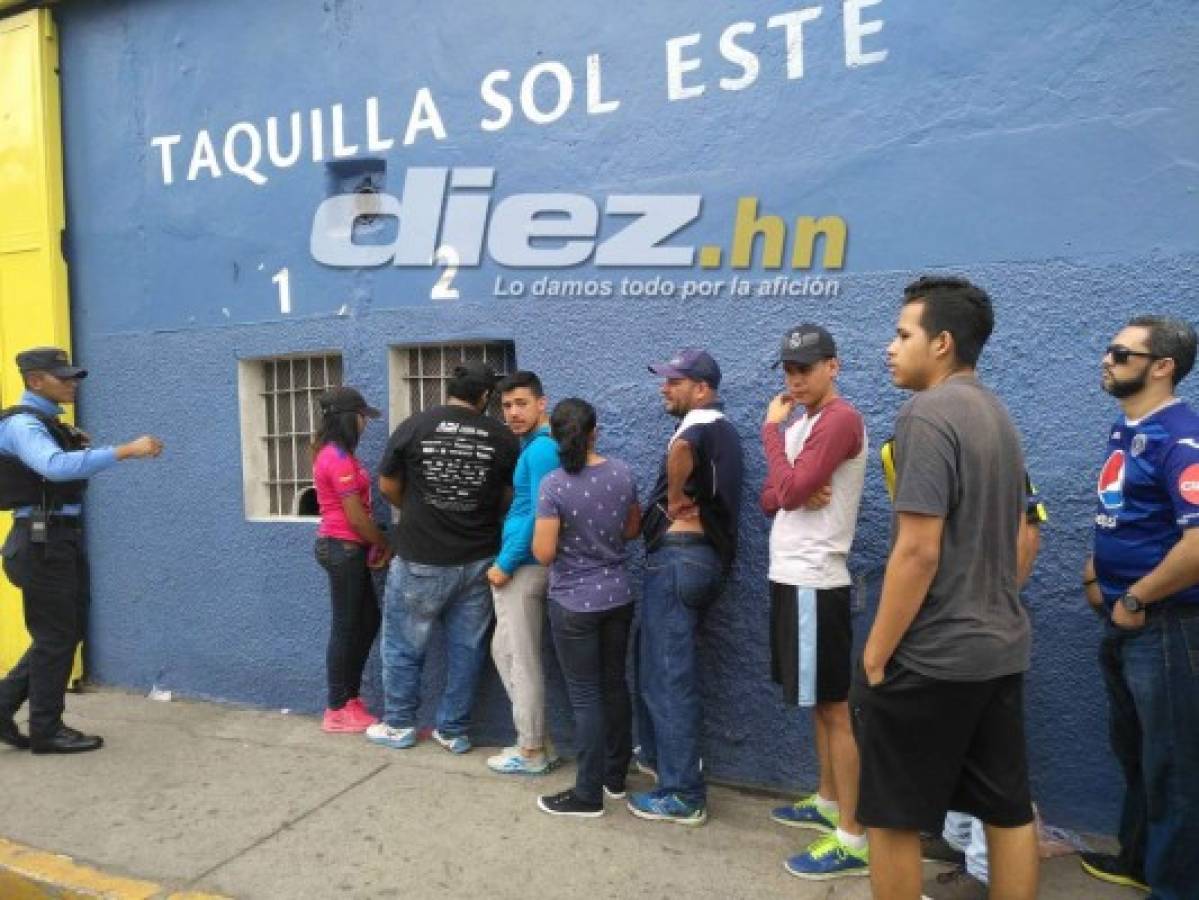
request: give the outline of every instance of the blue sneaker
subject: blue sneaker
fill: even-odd
[[[373,743],[396,749],[405,749],[413,747],[417,741],[417,733],[414,727],[402,728],[395,728],[383,722],[376,722],[365,731],[367,739]]]
[[[432,738],[445,749],[450,752],[456,754],[463,754],[471,750],[473,746],[468,736],[465,734],[451,736],[443,735],[440,731],[435,729],[432,733]]]
[[[771,820],[787,826],[807,828],[826,833],[834,832],[839,823],[839,814],[835,812],[824,814],[817,805],[817,794],[814,793],[789,805],[774,808],[771,813]]]
[[[785,864],[786,871],[798,877],[809,880],[829,880],[843,877],[869,876],[869,847],[856,850],[843,843],[834,833],[817,839],[801,853],[787,860]]]
[[[649,820],[669,821],[678,824],[690,826],[703,825],[707,820],[706,806],[690,803],[674,793],[653,791],[651,792],[636,792],[630,795],[627,802],[630,812],[637,817]]]
[[[548,773],[551,769],[547,756],[543,753],[535,757],[527,757],[519,747],[514,746],[505,748],[502,752],[488,758],[487,765],[492,771],[502,774],[533,775],[542,775]]]

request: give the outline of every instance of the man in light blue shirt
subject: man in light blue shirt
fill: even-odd
[[[82,530],[82,499],[90,477],[124,459],[159,456],[163,442],[147,435],[116,447],[92,448],[86,434],[61,421],[62,404],[74,403],[79,384],[88,372],[72,365],[66,352],[56,348],[35,348],[16,355],[26,388],[19,405],[0,411],[0,509],[13,510],[13,526],[2,548],[3,567],[10,581],[22,591],[25,623],[32,639],[30,649],[0,683],[0,742],[36,753],[70,753],[99,749],[103,739],[78,732],[63,724],[64,697],[76,648],[84,635],[90,596],[86,553]],[[13,720],[16,712],[28,699],[30,707],[30,736],[23,735]]]
[[[541,653],[548,571],[535,560],[530,551],[541,478],[560,466],[557,446],[549,434],[547,403],[539,377],[532,372],[520,371],[508,376],[498,384],[505,421],[523,445],[514,473],[514,496],[503,526],[501,550],[487,576],[492,588],[496,620],[492,646],[492,657],[512,703],[517,743],[487,760],[489,768],[503,774],[544,774],[557,760],[545,728],[544,676]]]

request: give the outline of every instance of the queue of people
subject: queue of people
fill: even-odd
[[[814,323],[788,329],[777,354],[784,388],[766,407],[760,440],[767,467],[759,504],[769,520],[770,670],[787,704],[811,710],[819,779],[816,792],[772,811],[774,821],[820,834],[784,865],[806,880],[869,875],[877,898],[1033,897],[1038,882],[1038,850],[1024,737],[1024,675],[1031,663],[1031,629],[1019,592],[1032,570],[1046,513],[1024,465],[1020,439],[1002,403],[974,372],[995,322],[988,294],[963,278],[925,277],[906,288],[887,359],[894,384],[912,392],[880,454],[893,504],[892,541],[876,618],[855,665],[849,561],[868,464],[870,444],[862,415],[836,388],[841,364],[833,334]],[[486,761],[497,774],[544,775],[559,761],[546,727],[542,635],[547,618],[574,716],[577,767],[574,785],[536,800],[548,815],[602,816],[605,799],[623,799],[634,816],[695,826],[707,820],[697,643],[705,614],[718,597],[736,552],[743,465],[741,440],[722,409],[720,366],[706,350],[685,349],[649,370],[660,378],[664,410],[678,421],[643,506],[628,465],[599,452],[597,411],[578,397],[550,406],[538,376],[520,371],[501,380],[479,364],[455,370],[445,404],[403,421],[386,445],[379,488],[399,510],[383,613],[384,711],[375,723],[356,700],[362,662],[379,617],[360,612],[374,597],[338,583],[327,559],[341,513],[357,532],[353,584],[391,552],[359,513],[370,508],[349,441],[317,455],[317,488],[335,523],[322,531],[335,611],[330,643],[330,710],[325,719],[387,747],[416,744],[420,670],[432,621],[444,625],[448,674],[432,738],[453,753],[472,749],[467,724],[494,610],[490,651],[512,703],[516,742]],[[1161,898],[1196,897],[1199,877],[1182,846],[1195,846],[1198,747],[1199,551],[1199,418],[1172,394],[1195,360],[1195,330],[1178,320],[1145,316],[1129,323],[1103,357],[1103,387],[1125,406],[1100,480],[1095,557],[1083,574],[1087,597],[1108,623],[1101,656],[1111,704],[1113,743],[1128,781],[1119,855],[1085,854],[1082,866],[1098,879],[1152,889]],[[636,628],[625,544],[641,536],[647,553]],[[356,410],[359,430],[375,413],[354,390],[328,394],[326,418]],[[629,766],[655,777],[656,789],[626,794]],[[922,859],[960,864],[926,884]],[[484,412],[498,393],[507,429]],[[629,692],[625,661],[632,655],[636,690]]]
[[[485,761],[499,775],[543,776],[559,759],[546,725],[542,637],[547,619],[573,712],[578,763],[574,785],[536,799],[547,815],[596,817],[617,798],[637,817],[698,827],[707,820],[698,642],[706,615],[720,596],[737,550],[743,474],[742,440],[722,409],[720,366],[705,350],[685,349],[649,370],[660,379],[664,410],[677,421],[644,504],[628,464],[604,454],[595,407],[575,397],[550,405],[538,376],[520,371],[500,379],[484,364],[464,364],[447,381],[447,403],[409,416],[390,436],[378,473],[379,490],[400,515],[389,535],[374,520],[370,474],[356,455],[363,429],[381,414],[353,387],[323,394],[312,472],[321,516],[314,555],[329,577],[328,698],[321,728],[400,750],[417,744],[423,666],[436,621],[445,642],[446,673],[431,738],[453,754],[471,751],[470,716],[481,671],[490,653],[512,703],[515,743]],[[849,567],[870,447],[863,416],[837,389],[841,363],[829,329],[808,323],[785,332],[778,356],[783,390],[767,404],[760,437],[767,468],[759,505],[769,520],[770,670],[786,704],[810,710],[820,775],[816,791],[771,813],[778,823],[820,833],[785,865],[801,879],[869,876],[876,898],[1034,897],[1038,880],[1038,852],[1024,735],[1024,674],[1031,665],[1031,628],[1018,594],[1034,564],[1045,514],[1024,465],[1019,436],[1001,402],[974,371],[995,323],[990,297],[964,278],[924,277],[907,286],[886,356],[894,384],[911,392],[881,453],[893,504],[891,543],[878,609],[860,657],[854,660]],[[1199,897],[1199,560],[1199,417],[1175,392],[1195,362],[1196,330],[1177,318],[1132,318],[1103,353],[1102,386],[1121,406],[1099,477],[1094,549],[1083,570],[1082,590],[1105,626],[1099,657],[1109,703],[1112,746],[1126,781],[1119,854],[1083,854],[1083,869],[1098,879],[1144,889],[1162,900]],[[152,436],[100,449],[59,418],[87,373],[56,348],[34,348],[16,357],[26,389],[19,405],[0,412],[0,508],[13,509],[15,523],[3,548],[4,572],[21,589],[32,647],[0,684],[0,743],[39,753],[84,752],[103,744],[62,721],[71,660],[86,627],[89,593],[80,510],[88,478],[123,459],[159,456],[163,443]],[[361,700],[363,668],[377,638],[383,662],[383,707],[376,719]],[[628,542],[642,538],[646,555],[638,614],[626,561]],[[961,877],[924,882],[921,859],[962,860]],[[629,767],[654,776],[654,790],[627,793]],[[30,735],[13,719],[28,700]],[[386,568],[381,606],[371,571]],[[486,413],[498,395],[504,423]]]

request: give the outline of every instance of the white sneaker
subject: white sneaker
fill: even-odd
[[[367,739],[373,743],[395,749],[405,749],[413,747],[417,741],[417,733],[415,727],[399,728],[394,728],[383,722],[377,722],[369,727],[365,732]]]

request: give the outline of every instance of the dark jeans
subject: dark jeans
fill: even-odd
[[[46,544],[31,544],[28,519],[16,519],[3,549],[3,567],[10,581],[22,591],[25,623],[33,643],[16,665],[0,683],[0,715],[11,717],[27,699],[30,707],[30,734],[36,738],[52,737],[62,723],[64,700],[76,649],[84,634],[90,602],[90,583],[83,534],[75,525],[51,518]]]
[[[710,543],[693,541],[690,535],[666,536],[659,547],[647,555],[638,645],[638,727],[642,761],[657,770],[659,791],[676,793],[688,802],[703,805],[706,801],[706,788],[700,768],[700,740],[702,728],[701,694],[697,663],[698,633],[706,611],[718,596],[722,585],[722,567],[716,550]]]
[[[628,604],[602,612],[572,612],[551,599],[548,608],[554,645],[565,679],[575,721],[575,742],[578,754],[575,795],[586,802],[602,802],[603,785],[623,788],[631,756],[631,703],[625,676],[625,665],[633,606]]]
[[[1123,631],[1108,623],[1100,648],[1100,660],[1109,699],[1111,745],[1124,774],[1126,789],[1120,826],[1121,858],[1131,871],[1143,874],[1156,899],[1175,900],[1194,898],[1199,887],[1199,743],[1199,609],[1165,608],[1148,616],[1145,627],[1136,631]]]
[[[331,608],[330,631],[327,652],[328,708],[341,709],[348,700],[359,696],[363,672],[373,643],[379,631],[381,615],[371,571],[367,566],[368,546],[327,537],[318,537],[315,547],[316,558],[329,576]]]

